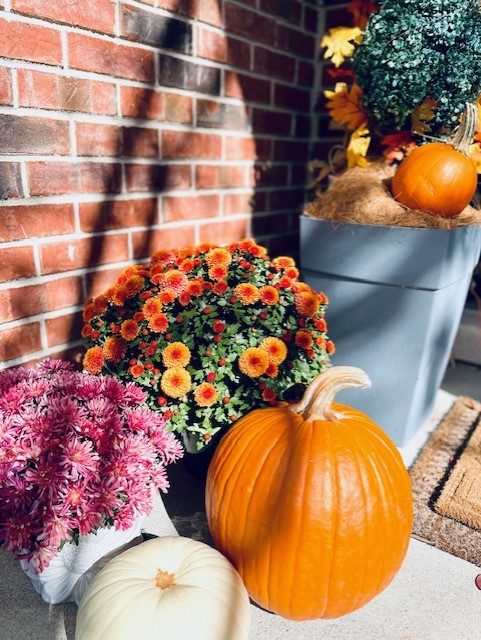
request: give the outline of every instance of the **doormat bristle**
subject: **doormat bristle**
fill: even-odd
[[[412,483],[414,502],[414,519],[413,534],[440,549],[477,565],[481,565],[481,404],[471,398],[460,397],[455,402],[440,424],[434,431],[409,470]]]

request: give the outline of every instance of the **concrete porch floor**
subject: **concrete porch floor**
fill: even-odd
[[[401,570],[387,589],[364,608],[340,619],[295,623],[266,612],[253,605],[250,640],[476,640],[481,639],[481,592],[476,587],[474,581],[481,569],[418,540],[411,539],[409,550]],[[75,604],[47,605],[38,596],[11,553],[1,550],[0,555],[0,640],[74,640],[76,608]],[[181,535],[205,540],[207,536],[203,511],[202,484],[187,474],[182,464],[170,470],[171,490],[164,500],[168,512]],[[458,395],[466,395],[481,400],[481,368],[458,363],[448,368],[431,417],[409,444],[401,449],[404,460],[409,464],[430,432]],[[159,528],[154,516],[149,521],[145,529],[154,535]],[[224,637],[211,640],[230,640]]]

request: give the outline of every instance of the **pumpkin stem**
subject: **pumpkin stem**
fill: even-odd
[[[175,586],[174,577],[175,575],[161,569],[158,569],[155,580],[155,585],[161,589],[171,588],[171,587]]]
[[[471,103],[467,103],[465,112],[464,112],[461,123],[451,141],[451,145],[457,150],[468,156],[469,154],[469,148],[476,130],[478,115],[478,109],[476,105]]]
[[[361,388],[370,388],[371,382],[367,374],[362,370],[358,368],[349,366],[336,366],[328,369],[317,376],[310,384],[307,388],[302,399],[299,402],[291,404],[288,408],[295,413],[301,413],[305,421],[321,420],[336,421],[339,416],[333,411],[331,406],[336,394],[342,390],[356,387]]]

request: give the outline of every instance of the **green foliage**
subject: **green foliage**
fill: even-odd
[[[478,0],[383,0],[378,14],[371,14],[361,45],[357,47],[352,60],[357,81],[364,91],[363,102],[383,129],[394,131],[409,127],[406,121],[415,106],[429,96],[438,102],[435,119],[431,122],[433,133],[449,131],[456,125],[459,114],[464,110],[466,102],[475,102],[480,92],[481,80],[481,15]]]

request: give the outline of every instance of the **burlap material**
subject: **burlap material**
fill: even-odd
[[[328,189],[305,207],[304,215],[329,220],[377,225],[427,228],[434,229],[450,229],[475,224],[481,224],[481,211],[469,206],[460,214],[453,218],[445,218],[424,212],[407,209],[393,198],[390,191],[390,182],[394,172],[393,168],[385,164],[373,163],[368,167],[362,168],[358,167],[348,170],[334,179]]]

